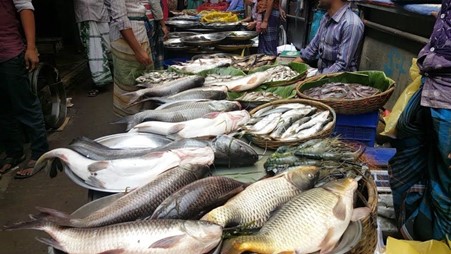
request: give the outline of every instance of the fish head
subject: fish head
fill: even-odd
[[[319,177],[320,170],[318,167],[314,166],[298,166],[300,167],[295,167],[290,169],[286,172],[284,173],[286,178],[292,185],[301,190],[305,190],[308,189],[313,188]]]
[[[215,154],[215,165],[252,165],[258,161],[258,155],[254,149],[243,141],[239,140],[227,135],[221,135],[212,141],[212,146],[214,150]]]
[[[211,105],[213,111],[222,112],[232,111],[241,109],[241,105],[240,103],[235,101],[230,101],[224,100],[222,101],[214,101]]]
[[[196,179],[200,179],[207,175],[209,172],[210,174],[210,170],[209,166],[206,165],[192,164],[181,165],[180,167],[191,172],[191,173],[195,175]]]
[[[341,179],[334,181],[332,181],[328,183],[321,187],[336,194],[342,196],[348,196],[353,197],[354,193],[357,189],[358,185],[358,179],[351,178],[347,177],[348,178]]]
[[[223,228],[219,225],[206,221],[192,221],[188,220],[184,222],[184,226],[183,230],[185,231],[187,235],[197,240],[205,248],[201,253],[205,253],[209,251],[219,244],[222,238]]]

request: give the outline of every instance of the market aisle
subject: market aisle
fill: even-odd
[[[29,218],[28,214],[36,212],[34,206],[48,207],[67,212],[73,211],[87,202],[87,191],[76,185],[66,177],[64,173],[60,173],[56,178],[50,179],[43,171],[33,177],[23,180],[14,180],[12,172],[0,178],[0,226]],[[112,113],[112,89],[94,98],[87,97],[87,92],[90,87],[89,81],[81,83],[84,85],[72,89],[68,96],[73,98],[74,107],[69,110],[70,121],[62,132],[53,133],[48,137],[51,149],[65,146],[74,138],[82,135],[91,138],[96,138],[100,136],[121,132],[123,127],[111,124],[115,119]],[[47,253],[47,247],[33,239],[37,236],[47,237],[45,233],[27,230],[26,231],[4,232],[0,231],[0,254],[6,254]]]

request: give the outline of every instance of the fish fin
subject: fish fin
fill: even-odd
[[[329,228],[325,237],[319,246],[320,248],[320,254],[326,254],[331,252],[334,248],[337,242],[337,238],[336,240],[334,236],[334,230],[333,228]]]
[[[106,169],[109,165],[109,162],[107,161],[98,161],[93,163],[88,166],[88,171],[92,173],[102,170]]]
[[[239,193],[245,189],[245,186],[240,186],[236,188],[216,198],[218,199],[215,200],[228,200]]]
[[[371,211],[370,208],[366,207],[360,207],[358,208],[354,208],[353,211],[351,218],[351,221],[356,221],[361,220],[370,214]]]
[[[62,251],[66,252],[65,248],[60,244],[57,240],[53,239],[38,237],[35,238],[35,239],[40,242],[44,244],[52,247]]]
[[[20,222],[10,225],[4,225],[2,231],[10,231],[26,229],[39,230],[44,230],[44,229],[46,226],[51,224],[51,222],[47,222],[49,221],[38,219],[40,220],[31,219],[33,220],[28,221]]]
[[[118,254],[125,253],[125,250],[123,249],[113,249],[109,250],[99,253],[100,254]]]
[[[101,188],[105,189],[105,187],[104,183],[95,177],[93,176],[89,176],[87,180],[85,180],[85,183],[92,186],[99,188]]]
[[[185,124],[177,124],[173,126],[168,130],[168,134],[175,134],[179,132],[185,128]]]
[[[211,254],[220,254],[223,246],[223,241],[225,240],[221,239],[217,246],[212,250],[208,253]]]
[[[131,116],[127,116],[123,117],[116,121],[112,122],[112,124],[122,124],[127,123],[131,121],[133,117],[133,115],[129,115]]]
[[[346,217],[346,204],[344,203],[342,198],[339,198],[339,199],[336,204],[334,208],[333,209],[333,213],[336,218],[343,221]]]
[[[166,249],[172,248],[172,247],[177,245],[182,239],[186,237],[186,235],[177,235],[165,238],[164,238],[153,243],[149,248],[153,248]]]
[[[213,119],[217,117],[221,112],[212,112],[210,113],[206,114],[201,118]]]
[[[144,156],[147,158],[159,158],[163,157],[163,155],[167,152],[165,151],[156,151],[158,152],[153,152],[149,153],[146,155]]]
[[[62,226],[70,226],[72,225],[71,220],[71,216],[66,213],[53,209],[49,208],[37,207],[36,208],[40,213],[36,215],[31,216],[40,220],[41,219],[46,221],[55,223]]]

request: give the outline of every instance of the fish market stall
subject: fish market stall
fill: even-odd
[[[332,137],[338,118],[336,105],[328,103],[330,98],[357,100],[372,98],[383,94],[394,85],[386,76],[367,72],[318,77],[304,81],[309,66],[299,63],[279,64],[274,57],[260,55],[240,56],[219,54],[215,55],[200,55],[185,63],[174,64],[166,70],[147,72],[136,78],[138,90],[124,94],[130,105],[141,107],[140,113],[120,118],[116,124],[123,124],[125,132],[92,140],[82,137],[75,140],[65,148],[58,148],[44,154],[36,164],[36,168],[45,168],[52,178],[62,171],[75,183],[89,190],[95,200],[76,211],[58,211],[48,208],[38,208],[37,214],[30,217],[32,221],[11,225],[6,230],[31,229],[44,230],[52,236],[52,240],[38,239],[53,250],[68,253],[184,253],[188,254],[211,253],[281,253],[285,252],[312,253],[324,252],[337,253],[373,253],[376,247],[377,235],[375,218],[377,211],[377,192],[370,170],[373,166],[364,159],[365,145]],[[231,34],[227,33],[220,36],[193,35],[179,39],[187,45],[194,42],[218,40]],[[338,82],[346,83],[333,90],[326,84]],[[300,93],[310,97],[306,99],[295,98]],[[320,85],[326,92],[312,89]]]

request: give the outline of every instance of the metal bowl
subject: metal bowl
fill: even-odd
[[[223,44],[216,45],[215,47],[220,50],[227,51],[234,51],[252,47],[254,43],[252,42],[254,41],[242,41],[242,43],[238,44],[237,43]]]
[[[181,40],[181,38],[172,38],[174,39],[169,39],[163,42],[165,48],[171,50],[182,50],[191,49],[192,47],[193,46],[185,45]]]
[[[200,23],[196,21],[178,20],[168,20],[167,22],[166,20],[166,25],[175,27],[176,28],[185,28],[183,29],[192,28],[198,27]]]
[[[170,20],[183,20],[194,21],[198,21],[199,19],[199,17],[197,16],[188,15],[184,14],[186,15],[181,15],[172,17]]]
[[[234,30],[242,23],[239,22],[234,22],[230,23],[201,23],[201,25],[203,28],[212,29],[223,31],[227,31]]]
[[[228,34],[227,39],[229,39],[235,41],[245,41],[250,40],[258,36],[259,34],[258,32],[254,31],[234,31]]]
[[[173,32],[169,33],[169,39],[173,39],[182,38],[184,37],[197,35],[200,33],[192,32]]]
[[[181,40],[184,44],[188,45],[197,46],[203,46],[214,45],[218,43],[226,38],[228,34],[224,33],[211,33],[209,34],[202,34],[181,38]]]

